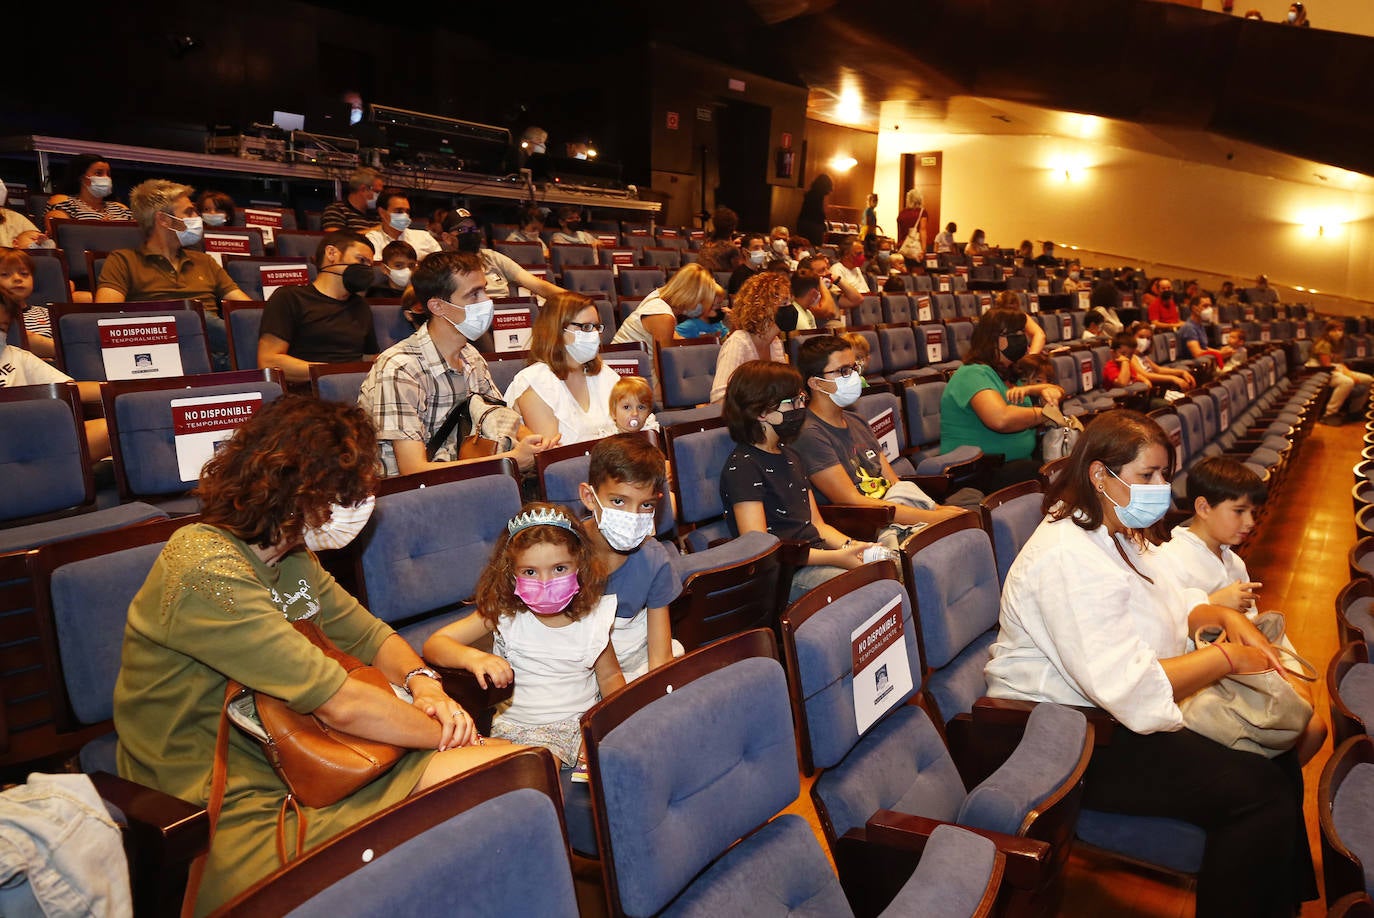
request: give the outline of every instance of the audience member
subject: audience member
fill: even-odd
[[[1082,341],[1089,344],[1099,344],[1104,342],[1107,336],[1104,330],[1105,317],[1102,312],[1094,309],[1089,311],[1084,318]]]
[[[311,363],[349,363],[372,358],[379,352],[371,308],[363,296],[374,278],[371,244],[363,237],[346,229],[325,234],[316,250],[317,277],[310,284],[279,286],[266,302],[262,316],[257,355],[258,366],[279,368],[291,383],[309,383]]]
[[[1060,285],[1061,292],[1065,294],[1073,294],[1078,292],[1083,286],[1081,267],[1077,260],[1072,260],[1068,264],[1063,278]]]
[[[1121,292],[1111,278],[1107,277],[1099,280],[1093,287],[1089,297],[1089,307],[1103,315],[1103,334],[1110,337],[1115,335],[1126,329],[1116,310],[1121,305]]]
[[[0,181],[0,248],[8,248],[18,245],[17,241],[22,234],[38,234],[38,244],[42,245],[48,239],[26,216],[4,206],[8,201],[8,190],[3,181]]]
[[[393,299],[402,297],[418,262],[416,253],[412,246],[400,239],[387,244],[382,250],[380,267],[385,271],[386,283],[371,285],[365,294],[367,298]],[[369,259],[372,251],[370,242],[368,241]]]
[[[381,463],[386,476],[409,474],[459,462],[458,428],[454,426],[441,442],[432,442],[454,410],[467,402],[474,433],[496,441],[523,470],[533,469],[534,454],[546,445],[543,437],[529,435],[515,410],[499,409],[504,397],[493,381],[486,361],[471,343],[488,330],[494,309],[486,293],[481,261],[474,253],[442,253],[429,256],[420,263],[410,280],[414,308],[423,319],[416,333],[381,352],[360,388],[359,404],[375,426]]]
[[[1026,315],[1018,310],[998,305],[979,318],[962,364],[949,379],[941,398],[941,454],[965,445],[977,446],[984,454],[1003,457],[1004,464],[992,473],[990,491],[1038,476],[1038,464],[1031,459],[1037,446],[1036,430],[1044,421],[1046,408],[1057,408],[1065,393],[1057,385],[1045,384],[1009,388],[1004,376],[1015,362],[1028,352]],[[1032,406],[1032,395],[1041,399],[1044,407]]]
[[[897,214],[897,237],[900,241],[899,249],[908,258],[918,262],[923,258],[929,237],[927,230],[928,217],[923,204],[923,196],[919,190],[912,188],[905,193],[905,208]]]
[[[1028,266],[1033,266],[1036,262],[1033,251],[1033,243],[1029,240],[1023,240],[1018,247],[1015,257],[1019,265]]]
[[[848,409],[859,399],[864,369],[849,341],[840,336],[817,336],[806,339],[800,349],[796,365],[807,389],[808,409],[801,432],[795,444],[804,472],[814,489],[830,503],[894,507],[893,521],[903,528],[937,522],[960,512],[957,508],[943,508],[915,484],[900,479],[866,421]],[[896,548],[896,539],[887,547]]]
[[[637,342],[645,344],[652,353],[654,345],[668,347],[677,336],[676,327],[679,322],[700,317],[714,310],[714,304],[723,291],[709,272],[697,264],[687,264],[677,271],[665,285],[652,291],[621,324],[612,340],[615,344]]]
[[[1329,371],[1332,389],[1323,417],[1319,419],[1320,423],[1332,426],[1341,426],[1347,419],[1358,420],[1363,414],[1373,379],[1369,374],[1352,370],[1343,362],[1345,328],[1340,320],[1327,321],[1323,334],[1315,341],[1307,366],[1320,367]],[[1358,397],[1351,399],[1352,406],[1344,415],[1341,410],[1353,391]]]
[[[1161,277],[1154,280],[1151,285],[1151,291],[1145,298],[1149,320],[1157,330],[1173,330],[1179,328],[1183,323],[1170,279]]]
[[[957,231],[957,226],[954,222],[950,222],[945,225],[944,231],[936,236],[934,242],[934,249],[937,254],[956,254],[957,250],[954,235]]]
[[[484,234],[476,220],[468,210],[459,208],[445,219],[445,235],[452,234],[456,251],[477,254],[481,260],[487,284],[487,294],[492,297],[504,297],[516,295],[522,287],[532,295],[546,299],[566,291],[546,280],[532,274],[508,256],[484,246]]]
[[[1172,386],[1186,392],[1196,385],[1195,377],[1185,369],[1161,366],[1152,358],[1154,326],[1147,322],[1138,322],[1129,329],[1137,337],[1137,346],[1133,363],[1133,375],[1142,380],[1165,387]]]
[[[1055,245],[1052,241],[1046,240],[1042,244],[1042,252],[1033,262],[1038,266],[1048,268],[1055,268],[1059,267],[1060,261],[1055,255]]]
[[[582,216],[580,208],[566,204],[558,209],[559,230],[553,233],[551,240],[554,244],[584,244],[599,248],[599,242],[593,234],[582,228]]]
[[[970,256],[984,256],[994,253],[994,248],[986,243],[986,238],[984,230],[980,229],[975,229],[972,234],[969,243],[965,246],[964,254]]]
[[[1214,311],[1210,297],[1202,295],[1189,302],[1189,319],[1180,326],[1178,333],[1178,343],[1187,350],[1188,354],[1195,359],[1210,357],[1214,359],[1219,369],[1230,355],[1229,348],[1217,349],[1210,347],[1208,328],[1214,321]]]
[[[1027,353],[1036,354],[1043,352],[1047,339],[1043,327],[1035,316],[1026,314],[1024,332],[1027,337]],[[1014,309],[1025,313],[1020,295],[1015,291],[1000,291],[994,301],[995,308]]]
[[[1267,275],[1261,273],[1256,279],[1254,287],[1243,292],[1242,299],[1254,306],[1266,305],[1271,306],[1278,306],[1280,298],[1277,291],[1269,285]]]
[[[796,269],[796,260],[790,247],[790,232],[788,227],[779,225],[770,230],[769,247],[773,257],[786,260],[789,264],[789,271]]]
[[[202,806],[210,805],[216,736],[229,680],[276,697],[333,729],[411,749],[388,772],[333,805],[311,808],[301,821],[302,855],[359,821],[405,798],[509,751],[509,747],[480,738],[467,712],[445,694],[439,678],[392,628],[370,614],[320,566],[314,551],[346,545],[365,525],[374,505],[376,439],[366,416],[353,405],[290,395],[262,407],[215,454],[200,475],[201,521],[174,532],[130,606],[113,705],[120,776]],[[290,794],[258,743],[239,730],[230,729],[226,769],[228,784],[194,909],[205,915],[281,865],[273,837],[282,800]],[[344,679],[344,670],[294,625],[309,620],[327,639],[409,691],[412,703],[360,680]]]
[[[605,591],[606,569],[568,510],[556,504],[529,503],[507,524],[477,585],[477,612],[442,628],[424,643],[424,656],[435,663],[472,672],[483,686],[515,686],[511,699],[493,718],[491,736],[551,750],[565,769],[586,768],[579,719],[594,704],[626,684],[610,639],[618,603]],[[495,633],[500,656],[473,647]]]
[[[543,212],[537,206],[529,206],[522,209],[519,216],[519,227],[507,236],[507,241],[535,243],[540,244],[544,265],[551,262],[549,249],[542,237],[544,222]]]
[[[846,304],[857,305],[862,297],[869,294],[868,281],[862,269],[865,262],[862,242],[856,236],[848,236],[839,244],[840,260],[831,266],[829,273],[831,278],[843,291]]]
[[[377,210],[380,195],[385,188],[381,174],[373,169],[364,167],[356,170],[350,175],[344,200],[327,205],[320,216],[323,231],[346,229],[365,234],[378,227],[380,219]]]
[[[237,211],[235,203],[231,197],[223,192],[212,190],[205,190],[198,195],[195,203],[206,227],[233,226]]]
[[[383,251],[390,242],[400,240],[412,246],[419,260],[442,249],[439,242],[425,230],[411,228],[411,205],[406,193],[395,190],[387,190],[380,194],[377,201],[377,212],[381,222],[379,226],[367,232],[366,238],[373,246],[375,258],[381,260]]]
[[[114,221],[135,219],[132,210],[113,198],[113,182],[109,163],[96,155],[80,154],[68,162],[61,193],[49,197],[47,218],[50,231],[54,220],[71,219],[90,221]]]
[[[608,408],[613,421],[619,433],[633,433],[645,430],[659,430],[659,425],[653,414],[654,396],[649,381],[638,375],[620,376],[611,389]]]
[[[667,470],[663,454],[643,436],[624,433],[600,440],[591,448],[587,480],[578,488],[582,502],[591,515],[582,521],[582,530],[594,554],[607,570],[606,594],[616,599],[616,615],[611,637],[622,673],[630,681],[684,653],[682,645],[672,639],[668,605],[682,590],[666,545],[653,537],[658,509],[664,497]]]
[[[823,253],[813,253],[809,260],[802,262],[800,266],[809,266],[810,270],[820,278],[822,294],[819,302],[812,306],[811,310],[819,326],[839,323],[840,307],[851,308],[858,306],[862,301],[864,294],[860,289],[846,282],[838,282],[832,277],[830,259]]]
[[[1225,338],[1227,345],[1231,350],[1231,355],[1222,368],[1221,373],[1230,372],[1245,364],[1248,358],[1244,331],[1238,327],[1234,327],[1227,332]]]
[[[827,218],[825,208],[826,198],[834,191],[834,182],[828,174],[820,173],[813,181],[804,195],[795,227],[800,234],[812,240],[816,244],[821,245],[825,243]]]
[[[1222,282],[1220,290],[1215,299],[1215,304],[1218,308],[1238,306],[1240,303],[1240,297],[1236,290],[1233,282],[1229,279]]]
[[[730,376],[742,365],[750,361],[763,360],[785,363],[786,359],[776,318],[779,311],[790,303],[791,293],[789,280],[769,271],[748,280],[735,297],[731,317],[732,331],[722,344],[718,357],[710,397],[712,402],[723,401]]]
[[[1116,409],[1097,416],[1088,425],[1043,501],[1047,515],[1013,562],[1004,584],[999,634],[985,672],[989,696],[1104,708],[1116,721],[1111,742],[1094,750],[1084,784],[1084,806],[1095,810],[1184,820],[1206,829],[1206,849],[1197,883],[1198,918],[1225,916],[1292,916],[1299,901],[1316,895],[1302,815],[1301,770],[1292,751],[1274,759],[1222,745],[1185,728],[1178,701],[1234,672],[1257,672],[1280,666],[1276,653],[1256,627],[1239,611],[1211,604],[1203,591],[1183,589],[1155,548],[1152,528],[1169,508],[1172,443],[1156,421],[1134,412]],[[1221,625],[1229,643],[1188,651],[1188,638],[1197,628]]]
[[[738,214],[729,207],[719,206],[711,213],[711,226],[707,237],[707,241],[722,241],[734,244],[738,226]]]
[[[529,350],[529,365],[518,373],[507,388],[507,402],[516,406],[528,427],[552,446],[560,437],[563,446],[598,439],[617,432],[609,410],[611,391],[620,376],[598,357],[603,327],[594,301],[582,295],[564,292],[549,298],[536,318]]]
[[[880,197],[875,193],[871,193],[867,196],[866,203],[862,216],[859,234],[862,240],[878,234],[876,207]]]
[[[17,303],[22,319],[28,350],[42,359],[49,360],[55,357],[55,351],[49,312],[46,306],[27,302],[33,295],[35,266],[32,257],[22,249],[0,247],[0,292],[8,293]]]
[[[766,239],[762,234],[750,233],[745,235],[741,245],[743,260],[734,270],[727,285],[727,292],[732,296],[736,294],[745,281],[765,270],[769,262],[770,250]]]
[[[1285,24],[1303,28],[1308,28],[1311,26],[1305,5],[1301,2],[1294,2],[1290,4],[1285,17]]]
[[[808,549],[805,566],[795,571],[788,602],[796,600],[816,586],[864,563],[864,553],[874,545],[850,538],[823,521],[803,468],[803,459],[793,446],[807,418],[805,388],[799,372],[787,364],[755,360],[741,365],[729,380],[722,411],[735,447],[725,463],[720,482],[720,495],[732,535],[765,531],[785,540],[804,542]]]
[[[1139,380],[1134,376],[1135,356],[1137,349],[1137,337],[1129,331],[1121,331],[1112,338],[1112,359],[1104,363],[1103,376],[1107,389],[1124,388]]]

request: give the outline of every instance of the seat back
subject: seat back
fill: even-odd
[[[593,266],[569,266],[563,273],[562,279],[563,285],[569,291],[589,296],[602,296],[612,302],[616,302],[617,293],[613,271],[609,268]]]
[[[143,242],[144,234],[135,221],[86,221],[70,219],[52,221],[57,248],[68,254],[70,278],[81,289],[94,289],[96,279],[89,275],[84,252],[90,251],[109,252],[119,249],[137,248]]]
[[[280,369],[223,372],[174,378],[107,382],[102,385],[101,394],[112,447],[116,482],[124,500],[182,494],[196,486],[201,466],[213,454],[216,442],[232,438],[232,432],[255,411],[282,396],[286,384]],[[218,414],[211,420],[200,420],[208,411]]]
[[[376,505],[368,525],[348,550],[353,558],[358,599],[377,617],[391,624],[456,610],[474,595],[477,581],[498,538],[522,504],[515,464],[509,459],[492,460],[385,479],[378,485]]]
[[[465,864],[461,912],[474,915],[532,915],[577,918],[578,907],[562,807],[558,770],[552,755],[540,747],[525,747],[422,792],[363,821],[279,870],[229,903],[226,913],[242,916],[291,916],[327,918],[343,914],[385,914],[399,907],[444,913],[453,909],[453,863]]]
[[[412,335],[417,330],[405,316],[404,310],[399,301],[393,302],[385,302],[373,300],[368,302],[372,311],[374,331],[380,353]]]
[[[349,404],[357,404],[362,384],[372,367],[372,363],[362,362],[334,364],[311,364],[310,369],[311,390],[317,398]]]
[[[948,362],[951,358],[951,346],[949,330],[946,326],[934,323],[918,325],[914,331],[916,351],[920,366],[935,366]]]
[[[95,494],[83,428],[80,396],[74,383],[0,388],[0,482],[0,525],[93,504]]]
[[[620,267],[618,275],[619,291],[621,295],[632,297],[646,297],[654,290],[662,287],[666,279],[665,270],[661,267]]]
[[[918,449],[936,446],[940,440],[940,403],[946,383],[944,379],[929,379],[909,380],[902,389],[908,438],[905,446]]]
[[[1325,678],[1330,704],[1333,744],[1338,747],[1350,737],[1368,734],[1368,723],[1374,718],[1370,711],[1370,704],[1374,699],[1374,666],[1370,665],[1367,644],[1360,638],[1343,645],[1330,661],[1326,669]]]
[[[849,914],[843,895],[814,838],[796,832],[798,818],[786,815],[755,832],[796,799],[799,787],[786,682],[771,633],[760,629],[729,638],[654,670],[597,705],[583,717],[583,734],[592,778],[598,840],[611,914],[654,915],[675,899],[681,904],[706,898],[704,913],[754,914],[786,878],[821,877],[822,889],[798,905],[819,914]]]
[[[908,325],[912,320],[912,304],[910,298],[904,294],[898,293],[884,293],[881,298],[882,312],[882,323]]]
[[[71,289],[68,283],[70,270],[65,254],[61,249],[34,249],[27,252],[31,257],[34,264],[33,291],[27,300],[31,304],[42,304],[71,301]]]
[[[650,267],[657,267],[669,273],[677,270],[682,265],[681,250],[675,246],[649,246],[642,249],[643,265]],[[678,242],[684,242],[679,239],[671,241]]]
[[[996,635],[1000,603],[1000,585],[992,546],[978,513],[967,512],[920,530],[901,547],[904,578],[918,620],[924,689],[944,722],[971,710],[974,701],[985,693],[983,670]]]
[[[254,300],[265,300],[269,298],[267,291],[282,285],[301,285],[312,282],[317,276],[317,266],[306,257],[281,257],[225,256],[223,266],[227,274],[244,293]],[[299,267],[305,265],[305,275],[300,274]]]
[[[1324,888],[1328,900],[1333,902],[1349,894],[1367,892],[1365,863],[1374,856],[1374,846],[1370,837],[1370,799],[1374,792],[1374,741],[1367,734],[1350,738],[1336,748],[1322,769],[1317,796],[1317,811],[1321,841]]]
[[[992,536],[999,583],[1005,583],[1007,573],[1016,556],[1042,520],[1043,486],[1039,480],[1032,480],[1007,487],[987,495],[980,504],[984,527]]]
[[[594,247],[588,244],[556,243],[550,245],[550,258],[554,274],[561,275],[567,266],[580,265],[595,265],[596,259]]]
[[[225,301],[221,306],[221,313],[228,329],[228,350],[231,368],[237,370],[257,369],[257,349],[265,303],[258,301]]]
[[[275,254],[282,258],[313,260],[320,242],[326,234],[320,231],[278,229],[274,232]]]
[[[139,316],[170,315],[174,318],[182,375],[208,373],[212,370],[202,306],[189,300],[165,300],[93,305],[89,304],[54,304],[50,309],[57,367],[76,380],[104,381],[107,377],[102,350],[101,320],[136,320]]]
[[[667,347],[655,344],[658,370],[657,376],[662,388],[664,406],[671,408],[687,408],[710,402],[717,360],[721,347],[719,342],[711,338],[700,338],[674,342]]]
[[[785,562],[785,547],[774,535],[761,532],[749,532],[720,545],[680,556],[673,565],[683,583],[681,593],[669,605],[673,635],[688,651],[752,628],[776,628],[780,596],[791,583],[790,570]]]
[[[909,325],[882,326],[877,329],[883,366],[889,374],[912,370],[920,366],[920,361],[915,334]]]
[[[663,430],[665,454],[673,470],[672,480],[679,530],[687,536],[688,545],[694,550],[704,549],[712,538],[728,537],[730,531],[722,519],[726,511],[721,500],[719,484],[726,462],[735,445],[722,418],[667,427]],[[713,522],[719,525],[705,527]]]
[[[849,309],[846,324],[850,326],[875,326],[884,321],[880,296],[870,294],[863,296],[858,306]]]
[[[514,241],[499,239],[492,242],[494,250],[509,257],[521,266],[529,266],[542,265],[546,263],[543,247],[539,242]]]

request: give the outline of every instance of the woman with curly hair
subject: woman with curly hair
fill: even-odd
[[[735,296],[730,323],[733,330],[723,343],[718,356],[710,397],[712,402],[722,402],[731,376],[739,366],[754,360],[769,360],[780,363],[787,363],[781,340],[781,333],[776,320],[778,310],[791,304],[791,288],[788,276],[767,270],[747,280]]]
[[[181,528],[170,538],[129,608],[114,702],[120,775],[206,807],[226,686],[230,679],[286,701],[293,711],[313,714],[331,729],[412,749],[387,773],[335,804],[284,816],[287,839],[296,835],[292,820],[303,820],[306,851],[401,799],[509,751],[509,746],[483,741],[466,712],[445,694],[438,678],[403,639],[359,604],[318,564],[314,551],[344,546],[363,529],[371,513],[378,471],[375,433],[366,415],[355,406],[290,395],[260,409],[206,465],[199,480],[203,521]],[[237,728],[228,730],[227,786],[195,905],[195,914],[208,913],[279,866],[274,840],[287,788],[274,771],[258,742]],[[413,698],[409,704],[390,691],[346,677],[345,669],[293,626],[293,622],[312,617],[335,647],[378,669]]]
[[[469,670],[482,683],[503,687],[516,680],[511,703],[493,719],[492,735],[550,749],[568,768],[584,762],[579,719],[594,703],[626,684],[610,637],[616,610],[615,595],[605,595],[606,571],[578,521],[558,504],[530,503],[507,525],[478,583],[476,597],[478,612],[438,630],[424,645],[425,657],[445,666]],[[486,653],[472,646],[494,633],[494,653]]]

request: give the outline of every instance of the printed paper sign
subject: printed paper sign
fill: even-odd
[[[1231,424],[1230,407],[1230,395],[1228,390],[1223,385],[1216,389],[1219,395],[1218,402],[1219,427],[1223,432],[1229,429]]]
[[[1173,447],[1174,457],[1174,469],[1184,469],[1183,461],[1181,428],[1177,428],[1169,430],[1168,435]]]
[[[617,249],[610,252],[611,265],[613,269],[613,273],[617,276],[621,267],[627,267],[634,266],[635,262],[635,251],[632,249]]]
[[[988,312],[992,307],[992,299],[990,295],[981,295],[979,299],[980,315]]]
[[[246,236],[207,232],[203,236],[204,251],[212,257],[217,263],[222,265],[222,258],[224,254],[243,255],[251,255],[250,239]]]
[[[943,359],[943,348],[944,330],[938,328],[926,329],[926,346],[928,363],[940,363]]]
[[[1090,293],[1086,290],[1077,290],[1077,298],[1078,308],[1085,310],[1089,308],[1090,304]]]
[[[1080,369],[1081,391],[1086,392],[1091,391],[1095,385],[1095,373],[1093,360],[1089,357],[1080,360]]]
[[[1270,342],[1272,335],[1272,329],[1270,324],[1266,323],[1261,325],[1260,334],[1260,338],[1261,342]]]
[[[637,360],[633,359],[625,359],[602,357],[602,363],[609,367],[621,377],[635,376],[639,375],[639,365]]]
[[[1002,270],[1003,278],[1004,281],[1010,279],[1015,274],[1014,268],[1009,266],[1004,266]]]
[[[281,213],[277,211],[261,210],[245,208],[243,212],[245,226],[253,226],[261,228],[265,245],[272,245],[274,241],[274,230],[283,227],[283,218]]]
[[[971,258],[971,262],[973,266],[982,266],[984,263],[984,257],[979,255],[972,255]]]
[[[101,342],[101,352],[107,380],[138,379],[148,377],[171,377],[183,375],[175,317],[168,315],[98,319],[98,326]]]
[[[258,393],[234,393],[222,395],[177,399],[171,401],[174,439],[180,477],[183,482],[198,481],[201,469],[221,445],[231,438],[236,428],[253,416],[262,404],[262,395]]]
[[[956,275],[961,276],[967,276],[969,272],[968,267],[960,265],[955,267],[955,271]]]
[[[925,261],[925,265],[927,269],[938,269],[939,265],[939,260],[937,255],[931,254],[927,254]]]
[[[619,238],[617,234],[607,233],[598,233],[595,237],[600,245],[605,246],[612,247],[618,244]]]
[[[951,277],[948,275],[940,275],[939,280],[938,291],[942,293],[946,293],[951,291]]]
[[[933,315],[931,299],[928,295],[917,296],[917,317],[919,322],[929,322],[933,320]]]
[[[1037,292],[1042,295],[1048,295],[1050,292],[1050,287],[1049,280],[1044,278],[1037,279]]]
[[[515,295],[538,304],[541,309],[545,302],[545,298],[522,286],[517,286]],[[524,270],[532,276],[542,280],[549,280],[549,269],[545,267],[532,267],[526,266]],[[596,298],[603,296],[600,292],[588,294]]]
[[[878,441],[883,454],[891,463],[899,457],[900,450],[893,409],[889,408],[881,412],[868,422],[873,435]]]
[[[704,241],[706,233],[702,230],[692,230],[688,233],[691,240]]]
[[[1244,309],[1244,320],[1248,322],[1250,321],[1254,321],[1256,313],[1253,306],[1247,305]]]
[[[853,692],[857,730],[861,734],[868,730],[881,716],[894,707],[912,690],[913,686],[905,640],[900,597],[896,597],[851,633]]]
[[[1064,314],[1060,316],[1061,333],[1061,340],[1068,341],[1074,337],[1074,324],[1072,316],[1068,314]]]
[[[1367,346],[1365,340],[1358,340],[1356,346],[1356,357],[1363,358],[1367,356]]]
[[[304,263],[298,264],[284,264],[262,265],[260,269],[260,274],[264,300],[269,299],[274,292],[281,286],[297,285],[304,285],[310,282],[308,265]]]
[[[1301,322],[1295,325],[1296,338],[1300,340],[1306,339],[1307,335],[1306,324]]]
[[[1251,402],[1256,398],[1256,386],[1254,377],[1252,373],[1248,371],[1242,374],[1245,384],[1247,393],[1247,397]]]
[[[527,308],[499,309],[493,311],[492,331],[495,352],[500,353],[527,350],[532,336],[532,312]]]
[[[663,238],[669,238],[674,239],[679,238],[679,232],[675,229],[662,228],[657,233]]]
[[[636,237],[648,237],[650,232],[646,229],[632,229],[629,234],[630,235]]]
[[[1040,310],[1039,301],[1039,296],[1035,293],[1028,294],[1029,304],[1029,312],[1032,314],[1038,314]]]
[[[1135,301],[1133,295],[1127,294],[1123,294],[1122,300],[1123,308],[1131,309],[1135,308]]]
[[[1171,362],[1177,360],[1177,350],[1178,346],[1176,337],[1172,338],[1166,336],[1167,359]]]

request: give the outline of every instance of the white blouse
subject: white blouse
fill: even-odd
[[[510,703],[502,715],[518,724],[534,726],[558,723],[581,715],[599,700],[599,687],[594,668],[597,659],[609,644],[616,611],[615,596],[602,597],[588,615],[565,626],[554,628],[545,624],[537,614],[527,611],[500,618],[497,625],[496,652],[510,663],[515,677],[515,689]]]
[[[521,370],[506,389],[506,402],[513,406],[526,391],[533,391],[546,403],[558,421],[562,446],[601,438],[615,434],[617,430],[610,413],[610,394],[619,377],[615,371],[603,364],[599,373],[586,375],[589,403],[585,411],[573,396],[564,381],[559,379],[547,364],[535,362]]]
[[[1182,729],[1183,718],[1173,698],[1173,689],[1158,660],[1183,654],[1188,649],[1187,618],[1193,608],[1208,601],[1206,592],[1181,587],[1157,549],[1147,546],[1143,551],[1123,538],[1116,541],[1137,569],[1154,580],[1153,585],[1134,572],[1112,544],[1113,538],[1103,526],[1088,532],[1069,519],[1055,521],[1046,517],[1027,542],[1010,568],[1002,594],[999,635],[985,670],[989,696],[1098,706],[1108,711],[1127,728],[1140,734]]]

